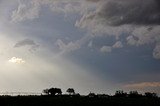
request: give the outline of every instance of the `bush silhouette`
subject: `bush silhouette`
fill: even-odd
[[[122,90],[117,90],[119,91],[116,91],[114,96],[117,97],[127,97],[127,93]]]
[[[94,93],[90,92],[88,95],[88,97],[95,97],[97,95]]]
[[[70,95],[74,95],[75,94],[75,90],[72,88],[68,88],[66,92],[70,93],[68,94]]]
[[[141,97],[142,95],[137,92],[139,91],[130,91],[128,96],[131,97]]]
[[[146,92],[145,95],[146,97],[153,98],[157,98],[158,97],[156,93]]]

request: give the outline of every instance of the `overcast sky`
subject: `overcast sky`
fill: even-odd
[[[66,88],[73,87],[77,93],[86,94],[90,92],[101,93],[113,93],[117,90],[122,89],[127,91],[130,90],[137,90],[140,92],[144,92],[148,91],[160,93],[160,0],[0,0],[0,92],[8,91],[9,92],[41,92],[44,88],[57,87],[61,88],[65,94]]]

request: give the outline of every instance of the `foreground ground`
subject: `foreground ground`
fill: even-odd
[[[78,96],[43,96],[17,96],[13,97],[9,96],[1,96],[0,99],[0,106],[82,106],[84,105],[89,106],[93,105],[100,106],[135,106],[160,106],[160,98],[148,98],[144,97],[140,98],[133,98],[115,97],[96,97]]]

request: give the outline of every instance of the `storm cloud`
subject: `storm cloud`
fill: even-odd
[[[160,2],[157,0],[113,0],[86,0],[88,1],[97,2],[99,1],[99,5],[97,9],[86,17],[86,19],[95,19],[99,21],[99,23],[108,24],[106,25],[116,26],[128,24],[135,25],[159,25],[160,23]]]
[[[122,40],[124,41],[125,40],[127,45],[138,46],[149,44],[155,44],[155,48],[153,48],[153,57],[157,59],[159,59],[159,49],[157,49],[157,45],[159,44],[160,40],[159,41],[160,35],[159,31],[160,27],[160,1],[158,0],[107,0],[87,0],[88,2],[97,4],[96,8],[91,11],[89,11],[82,16],[80,20],[77,20],[76,24],[75,25],[80,28],[85,29],[92,33],[93,33],[94,36],[99,36],[103,35],[108,36],[114,36],[117,41],[115,42],[119,41],[120,36],[125,34],[126,38]]]

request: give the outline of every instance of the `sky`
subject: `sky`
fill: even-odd
[[[160,15],[160,0],[0,0],[0,92],[40,92],[44,89],[52,87],[60,87],[65,94],[67,88],[74,88],[76,93],[87,94],[90,92],[112,94],[117,90],[123,89],[124,91],[137,90],[140,92],[153,92],[160,93]]]

